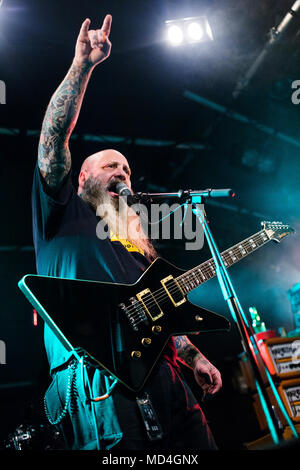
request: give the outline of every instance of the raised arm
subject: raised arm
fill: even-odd
[[[82,25],[77,39],[74,58],[70,68],[64,79],[51,98],[43,121],[40,138],[38,152],[38,166],[42,175],[47,183],[51,188],[57,188],[70,169],[71,165],[71,156],[69,148],[69,139],[77,121],[88,82],[94,67],[104,60],[110,55],[111,45],[109,37],[112,19],[111,15],[106,15],[101,29],[95,30],[89,30],[90,20],[86,19]]]
[[[204,393],[213,394],[220,390],[222,386],[222,382],[221,375],[217,368],[193,345],[187,336],[176,336],[174,339],[179,359],[189,367],[193,369],[195,378],[197,382],[201,387]]]

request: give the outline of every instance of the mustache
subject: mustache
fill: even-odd
[[[118,178],[114,178],[107,184],[106,188],[108,191],[112,191],[117,193],[116,188],[117,184],[122,183],[123,181],[122,179]]]

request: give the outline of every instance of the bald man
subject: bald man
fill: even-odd
[[[107,14],[101,29],[91,30],[89,18],[83,22],[77,39],[74,59],[66,76],[51,98],[42,125],[32,193],[33,221],[33,234],[38,275],[134,284],[157,255],[153,245],[143,231],[139,216],[125,204],[121,207],[116,189],[117,183],[123,182],[131,189],[131,173],[130,166],[125,156],[113,149],[102,150],[85,159],[80,170],[77,191],[73,185],[69,139],[77,121],[85,91],[93,69],[110,55],[111,45],[109,38],[112,18]],[[220,390],[222,383],[220,373],[185,336],[172,337],[164,350],[155,372],[147,383],[143,392],[147,392],[152,402],[161,434],[157,440],[149,440],[145,423],[140,412],[135,395],[118,384],[108,398],[98,403],[89,400],[84,385],[85,380],[95,397],[105,395],[110,388],[112,379],[107,373],[90,362],[84,371],[73,353],[66,350],[45,324],[44,337],[52,381],[44,396],[45,412],[50,423],[59,427],[64,436],[66,448],[86,450],[91,449],[155,450],[172,449],[216,449],[215,443],[202,411],[181,373],[177,358],[194,370],[195,379],[206,393],[213,394]],[[99,237],[98,223],[104,223],[108,236]],[[129,230],[129,220],[135,221],[133,230]],[[83,351],[77,348],[77,354],[84,355]]]

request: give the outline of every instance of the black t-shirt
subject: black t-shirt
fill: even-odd
[[[58,191],[54,191],[47,186],[36,165],[34,175],[32,197],[33,227],[33,237],[36,256],[36,267],[38,275],[43,275],[77,279],[124,283],[134,283],[149,265],[147,258],[133,245],[109,238],[101,239],[97,236],[97,223],[102,222],[93,209],[78,196],[72,182],[71,171],[65,178]],[[51,371],[68,360],[70,355],[51,330],[45,324],[44,338],[47,355]],[[176,365],[176,351],[174,342],[170,341],[163,355]]]

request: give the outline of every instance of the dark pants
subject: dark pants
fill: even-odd
[[[147,436],[146,429],[136,401],[136,394],[119,384],[115,387],[110,398],[102,402],[92,404],[87,402],[82,383],[81,377],[77,367],[73,380],[73,387],[68,412],[65,417],[61,420],[60,427],[65,437],[67,447],[71,449],[97,449],[97,434],[99,435],[100,449],[125,450],[180,450],[184,451],[188,449],[201,450],[213,450],[217,448],[204,415],[200,407],[181,373],[164,359],[156,368],[143,391],[149,395],[163,432],[162,439],[151,441]],[[67,369],[57,372],[54,378],[55,386],[51,385],[46,393],[46,402],[51,416],[56,419],[64,404],[68,380]],[[89,373],[91,386],[94,395],[102,394],[104,375],[97,370],[91,369]]]
[[[216,449],[215,443],[204,414],[181,373],[167,362],[163,361],[149,382],[145,387],[144,391],[148,393],[151,398],[152,403],[162,427],[164,436],[162,440],[150,441],[147,437],[144,424],[136,402],[135,396],[122,388],[117,389],[115,396],[115,404],[120,426],[124,433],[123,439],[114,449],[131,450],[145,449],[150,450],[178,450],[195,449],[199,450]]]

